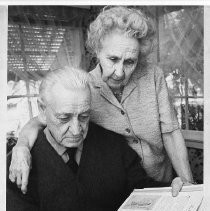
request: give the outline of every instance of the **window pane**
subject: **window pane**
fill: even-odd
[[[17,81],[17,82],[10,80],[9,82],[8,80],[7,87],[7,96],[22,95],[26,95],[27,91],[26,93],[26,86],[25,81],[21,80]]]
[[[36,81],[30,80],[28,83],[29,90],[27,92],[26,83],[26,82],[22,80],[17,81],[17,82],[11,80],[9,81],[8,82],[8,90],[7,88],[8,96],[7,106],[8,116],[8,122],[7,127],[8,125],[7,132],[9,133],[13,133],[17,137],[18,133],[25,123],[29,120],[31,116],[36,116],[38,113],[37,101],[37,97],[31,97],[29,96],[37,95],[39,87],[40,81]],[[30,113],[30,106],[31,108],[31,114]],[[26,97],[21,97],[21,96],[25,96]]]
[[[166,80],[170,94],[174,97],[175,96],[182,97],[180,96],[185,96],[185,77],[181,74],[179,69],[175,69],[173,72],[169,73],[168,74],[165,79],[166,79]]]
[[[41,82],[41,80],[37,81],[31,80],[29,82],[29,86],[30,94],[38,94],[39,92],[39,86]]]
[[[181,98],[183,99],[179,98],[174,98],[173,102],[174,104],[177,115],[178,120],[180,127],[180,128],[185,129],[186,129],[185,116],[185,99]]]
[[[203,130],[203,6],[187,6],[177,10],[174,6],[174,10],[166,6],[162,9],[164,10],[164,15],[159,17],[159,48],[160,60],[159,64],[163,69],[169,90],[170,94],[174,98],[174,104],[178,112],[179,121],[182,129]]]
[[[32,107],[33,115],[34,116],[36,116],[38,114],[37,103],[37,97],[29,98],[29,101],[28,103],[28,99],[27,97],[23,97],[21,98],[14,98],[8,99],[7,104],[7,133],[11,134],[12,132],[16,138],[18,135],[20,131],[26,122],[30,119],[29,110],[29,103],[30,102]]]
[[[201,97],[205,96],[203,94],[203,89],[201,83],[204,83],[198,80],[200,79],[194,80],[192,80],[192,77],[189,77],[188,82],[188,96],[192,96],[196,98],[197,97]]]
[[[190,98],[189,101],[188,109],[189,113],[189,129],[192,130],[196,130],[203,131],[204,111],[203,100],[202,98],[198,99]]]
[[[203,131],[204,113],[203,98],[189,98],[187,104],[185,98],[174,98],[174,103],[177,114],[178,119],[180,126],[182,129],[193,130]],[[186,109],[186,108],[187,105],[188,109]],[[186,114],[186,110],[187,110],[187,112]]]

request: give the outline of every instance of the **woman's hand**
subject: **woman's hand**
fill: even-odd
[[[19,136],[18,141],[15,147],[14,148],[13,146],[11,163],[9,169],[9,178],[12,182],[16,182],[17,186],[20,188],[23,193],[26,193],[27,189],[29,173],[31,168],[31,157],[30,150],[34,145],[38,135],[39,131],[45,127],[46,123],[44,118],[42,118],[42,113],[40,113],[40,115],[31,119],[23,128],[20,133]]]
[[[193,185],[193,184],[188,182],[184,182],[180,177],[176,177],[175,180],[174,178],[171,184],[172,190],[172,196],[175,197],[178,195],[181,190],[183,186]]]
[[[28,179],[30,170],[31,168],[31,155],[29,149],[25,146],[21,146],[15,145],[17,146],[13,147],[12,153],[12,157],[11,162],[9,169],[9,178],[12,182],[16,182],[17,185],[25,195],[26,191],[27,192]]]

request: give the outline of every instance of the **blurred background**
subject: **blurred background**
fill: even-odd
[[[68,64],[80,67],[89,71],[93,69],[98,61],[88,51],[85,46],[88,25],[97,15],[104,6],[8,6],[8,42],[7,107],[7,151],[10,151],[17,141],[19,132],[23,126],[29,119],[38,114],[37,102],[36,101],[41,78],[50,70]],[[157,33],[154,48],[150,59],[155,62],[163,69],[171,97],[177,113],[178,120],[184,136],[188,150],[192,170],[195,178],[198,183],[203,183],[203,123],[204,119],[203,70],[203,61],[204,47],[203,43],[204,19],[204,10],[203,6],[131,6],[141,9],[154,20]]]

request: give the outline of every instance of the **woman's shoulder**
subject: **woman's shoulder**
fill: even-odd
[[[92,81],[91,81],[93,86],[100,86],[101,80],[102,80],[101,77],[100,71],[100,67],[98,64],[94,69],[89,72],[89,73],[91,77]]]
[[[146,71],[148,75],[149,78],[153,78],[154,80],[158,80],[158,78],[162,78],[164,77],[164,73],[161,67],[157,64],[151,64],[146,67]]]
[[[157,64],[150,64],[146,67],[148,72],[150,73],[157,74],[155,75],[159,74],[159,75],[163,74],[163,71],[161,67]]]
[[[100,66],[99,65],[95,65],[97,66],[92,70],[89,72],[91,76],[95,78],[99,77],[100,70]]]
[[[149,64],[146,66],[141,68],[141,67],[136,69],[133,75],[133,79],[139,81],[147,79],[152,80],[154,80],[155,79],[163,76],[163,72],[161,68],[156,64]]]

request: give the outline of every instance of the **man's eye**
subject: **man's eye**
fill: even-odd
[[[63,118],[59,118],[60,123],[61,122],[65,122],[69,121],[69,117],[61,117]]]
[[[131,65],[134,64],[134,60],[130,59],[129,60],[125,60],[125,64],[127,65]]]
[[[82,121],[87,121],[89,119],[89,115],[85,115],[83,116],[79,116],[79,120]]]

